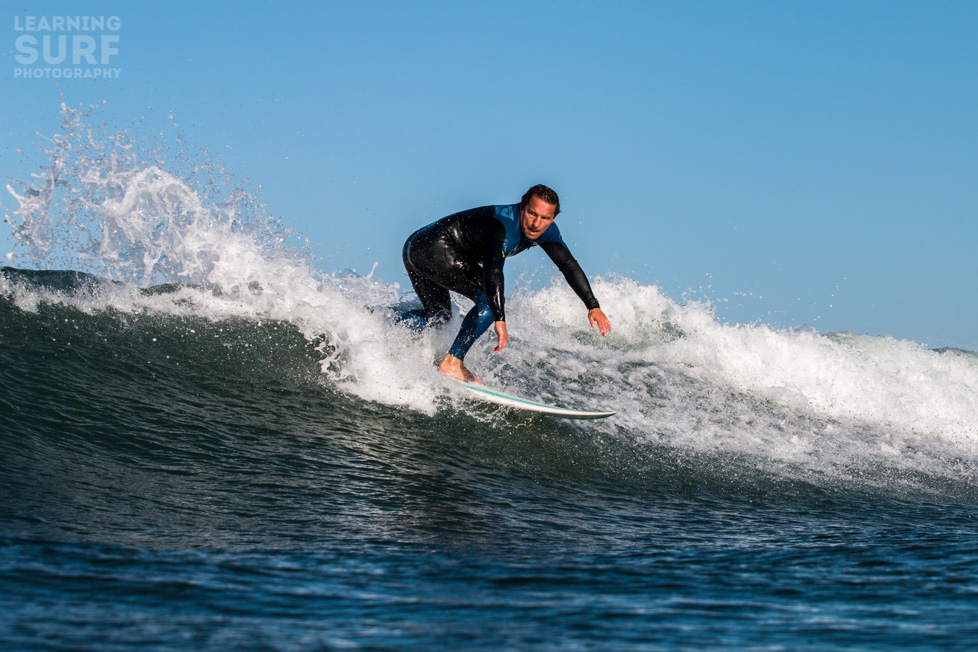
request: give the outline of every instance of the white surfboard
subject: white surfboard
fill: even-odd
[[[518,397],[484,385],[469,383],[462,381],[455,381],[462,387],[472,394],[473,398],[515,409],[541,413],[563,418],[576,419],[598,419],[613,416],[617,412],[609,411],[587,411],[575,410],[541,403]]]

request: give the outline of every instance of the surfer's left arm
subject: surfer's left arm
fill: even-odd
[[[578,263],[562,240],[558,239],[556,241],[542,242],[540,245],[561,272],[567,282],[588,309],[588,319],[592,328],[597,326],[605,338],[611,330],[610,322],[601,309],[598,302],[591,289],[588,279]]]
[[[600,308],[594,308],[588,311],[588,319],[591,326],[593,329],[596,325],[605,338],[611,330],[610,320],[608,319]]]

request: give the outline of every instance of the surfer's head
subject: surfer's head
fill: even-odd
[[[523,235],[532,241],[540,238],[553,222],[559,210],[559,200],[556,193],[551,189],[542,185],[538,185],[529,189],[522,199],[520,205],[520,225]]]
[[[537,197],[543,201],[554,206],[553,216],[556,217],[560,211],[559,199],[557,193],[552,189],[547,186],[541,184],[537,184],[529,189],[523,196],[520,205],[521,210],[527,205],[532,197]]]

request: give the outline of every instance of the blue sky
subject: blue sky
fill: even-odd
[[[660,286],[673,299],[710,297],[721,321],[853,331],[978,350],[978,37],[978,2],[166,2],[20,2],[0,4],[2,85],[0,96],[0,174],[19,179],[42,163],[35,134],[59,131],[61,93],[70,105],[105,102],[105,118],[114,130],[170,130],[171,111],[186,143],[205,149],[261,197],[269,212],[308,235],[324,271],[377,269],[375,277],[407,285],[399,259],[402,242],[414,229],[450,212],[478,205],[515,202],[530,184],[546,182],[562,195],[561,230],[589,276],[619,274]],[[28,16],[119,16],[111,65],[121,70],[117,79],[15,79],[15,43]],[[550,277],[549,261],[539,251],[521,255],[519,268]],[[13,241],[3,228],[0,249],[9,251]]]

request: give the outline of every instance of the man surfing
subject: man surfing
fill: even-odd
[[[498,341],[493,351],[498,352],[507,346],[508,338],[504,309],[504,284],[503,267],[505,259],[536,245],[541,246],[562,273],[570,286],[586,306],[591,327],[597,326],[605,338],[611,330],[610,322],[600,308],[585,274],[566,246],[554,221],[560,211],[557,193],[545,185],[537,185],[529,189],[518,204],[474,208],[445,217],[413,233],[404,244],[403,261],[412,285],[424,308],[419,314],[429,324],[445,324],[451,317],[450,291],[461,294],[476,303],[464,318],[455,341],[438,369],[454,379],[482,384],[463,364],[464,357],[475,341],[493,325]]]

